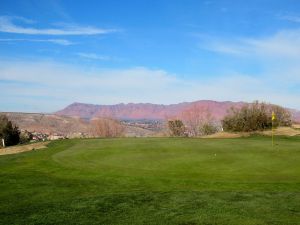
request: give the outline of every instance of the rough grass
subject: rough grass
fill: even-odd
[[[0,224],[183,224],[231,224],[255,225],[266,224],[290,225],[300,224],[300,137],[276,137],[276,145],[272,148],[270,137],[256,137],[229,139],[139,138],[69,140],[51,142],[47,150],[29,152],[13,155],[0,156]]]

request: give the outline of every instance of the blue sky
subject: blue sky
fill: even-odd
[[[296,0],[254,0],[250,1],[226,0],[184,0],[102,1],[69,1],[32,0],[22,1],[2,0],[0,6],[0,111],[51,112],[58,110],[73,102],[81,102],[97,104],[110,104],[136,102],[162,103],[166,104],[205,99],[224,101],[249,101],[258,100],[275,103],[300,110],[300,2]]]

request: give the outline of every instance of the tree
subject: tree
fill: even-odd
[[[204,115],[205,113],[203,108],[196,106],[198,105],[194,105],[190,107],[182,112],[182,116],[181,114],[182,119],[186,125],[187,133],[188,131],[189,136],[198,136],[200,131],[199,128],[205,116]]]
[[[91,122],[91,130],[92,134],[96,137],[120,137],[124,135],[125,127],[117,120],[110,118],[97,118],[92,121]]]
[[[217,127],[213,117],[210,110],[206,107],[204,107],[196,105],[192,105],[192,106],[182,112],[182,116],[181,116],[183,121],[186,126],[187,131],[189,136],[195,136],[208,135],[214,133],[218,131],[218,127]]]
[[[30,142],[31,139],[32,141],[33,135],[31,133],[26,130],[24,132],[23,130],[20,134],[20,144],[24,144]]]
[[[185,136],[185,127],[182,121],[177,119],[173,120],[169,120],[168,123],[168,127],[170,131],[172,137],[173,136]]]
[[[0,139],[4,139],[5,145],[8,146],[15,145],[19,143],[20,137],[20,132],[17,126],[12,124],[12,122],[8,120],[8,118],[4,115],[0,115]]]
[[[274,112],[275,116],[275,121],[274,119],[273,124],[275,127],[282,126],[291,126],[292,124],[291,113],[287,110],[280,106],[276,105],[272,105],[270,111],[271,111],[270,113]]]

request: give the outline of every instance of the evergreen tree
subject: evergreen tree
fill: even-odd
[[[18,144],[20,140],[20,132],[17,126],[14,126],[11,121],[9,121],[7,117],[3,115],[0,115],[0,139],[4,139],[6,147],[7,146],[9,146]]]

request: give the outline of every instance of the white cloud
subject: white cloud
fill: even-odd
[[[277,58],[282,58],[287,57],[291,58],[298,57],[300,58],[300,29],[296,29],[298,30],[285,30],[281,31],[270,37],[263,38],[259,39],[252,39],[244,40],[245,44],[249,46],[250,54],[252,48],[252,52],[256,53],[259,55]]]
[[[13,21],[18,20],[24,23],[24,22],[28,24],[29,20],[28,20],[24,18],[20,19],[20,17],[15,17],[1,16],[0,19],[0,32],[13,33],[19,34],[40,35],[91,35],[104,34],[114,32],[118,30],[112,29],[103,29],[95,27],[89,26],[66,25],[65,25],[61,28],[47,28],[43,29],[41,28],[27,27],[20,25],[18,25]]]
[[[23,22],[27,24],[32,24],[36,23],[36,21],[29,19],[19,16],[0,16],[0,18],[2,17],[7,19],[8,20],[18,20]]]
[[[289,30],[282,30],[270,36],[259,38],[238,38],[230,41],[210,38],[211,39],[206,38],[203,42],[200,48],[215,52],[220,54],[229,55],[244,60],[243,62],[247,61],[254,64],[259,67],[262,67],[264,71],[259,74],[255,74],[255,76],[262,76],[272,82],[276,81],[281,83],[288,84],[291,86],[300,85],[300,66],[299,62],[300,58],[300,29],[291,29]]]
[[[68,45],[72,45],[75,43],[65,39],[46,39],[48,40],[43,40],[41,41],[51,42],[56,44],[68,46]]]
[[[241,45],[237,45],[236,43],[232,43],[217,41],[208,41],[210,42],[205,42],[198,45],[201,49],[203,49],[219,53],[221,53],[233,55],[241,55],[245,54],[245,47]]]
[[[107,56],[100,55],[93,53],[84,53],[82,52],[75,54],[83,58],[95,60],[111,60],[111,57]]]
[[[71,45],[75,44],[74,43],[68,40],[64,39],[25,39],[11,38],[7,38],[5,39],[0,39],[0,42],[46,42],[62,45],[66,46]]]
[[[292,30],[283,30],[276,33],[270,36],[258,38],[242,38],[234,39],[230,41],[226,40],[212,39],[208,40],[204,40],[200,47],[204,49],[220,53],[235,55],[240,55],[257,57],[282,58],[289,58],[300,57],[300,29],[296,29]]]
[[[75,66],[63,64],[55,62],[25,62],[13,61],[13,62],[0,62],[0,88],[2,93],[1,99],[6,102],[13,102],[21,108],[18,110],[23,110],[22,105],[26,103],[28,107],[35,111],[55,111],[64,107],[73,102],[82,102],[98,104],[114,104],[122,102],[126,103],[131,102],[140,102],[161,103],[166,104],[205,99],[224,101],[230,100],[235,101],[245,101],[262,100],[294,108],[300,109],[300,93],[291,93],[289,83],[273,80],[271,76],[259,77],[253,77],[241,74],[229,74],[226,76],[214,78],[205,81],[194,79],[182,79],[175,75],[162,70],[156,70],[140,67],[121,69],[80,69]],[[0,111],[5,111],[10,109],[4,107],[2,103]]]
[[[283,15],[279,16],[280,19],[289,21],[291,22],[300,23],[300,16],[296,15],[292,15],[291,13],[291,15],[287,14],[285,15]]]

